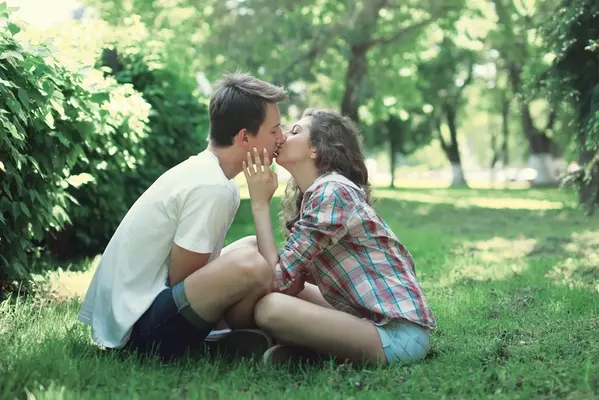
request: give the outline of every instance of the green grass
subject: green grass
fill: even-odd
[[[416,259],[418,275],[440,327],[434,332],[432,350],[425,361],[410,367],[368,368],[328,365],[295,371],[265,367],[253,360],[226,361],[193,356],[170,366],[97,350],[90,342],[88,330],[75,320],[79,304],[77,300],[13,299],[0,304],[0,398],[74,399],[87,398],[289,398],[308,399],[391,398],[599,398],[599,222],[597,218],[589,220],[575,206],[575,195],[554,190],[519,191],[441,189],[379,190],[377,207]],[[244,200],[228,241],[253,233],[248,202]]]

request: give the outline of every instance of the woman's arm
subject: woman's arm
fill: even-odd
[[[270,202],[272,197],[278,186],[278,179],[276,173],[269,169],[270,161],[267,150],[263,148],[263,154],[261,158],[257,149],[253,148],[253,155],[248,151],[247,157],[242,166],[245,177],[247,182],[250,195],[252,213],[256,231],[257,245],[260,253],[274,270],[279,258],[278,251],[274,238],[270,214]],[[264,161],[263,166],[262,157]]]
[[[252,211],[256,232],[257,244],[259,252],[266,260],[269,265],[274,269],[279,260],[279,256],[273,233],[270,215],[270,204],[268,203],[256,204],[252,203]]]

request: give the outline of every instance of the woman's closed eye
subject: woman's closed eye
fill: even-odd
[[[301,128],[297,125],[295,125],[291,128],[290,133],[291,135],[295,135],[301,132]]]

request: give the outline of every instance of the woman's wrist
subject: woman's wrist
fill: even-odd
[[[270,211],[270,202],[253,202],[252,200],[251,205],[252,212],[256,213],[257,212],[261,212]]]

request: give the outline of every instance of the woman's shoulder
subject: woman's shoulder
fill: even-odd
[[[306,191],[306,194],[311,193],[315,193],[333,195],[339,193],[348,193],[355,192],[363,194],[364,190],[347,178],[339,173],[334,172],[320,176]]]
[[[349,185],[345,182],[337,180],[321,180],[323,181],[317,182],[308,189],[305,194],[304,201],[311,204],[312,208],[323,204],[335,204],[336,207],[348,208],[352,208],[359,204],[366,203],[366,198],[363,190],[354,185]]]

